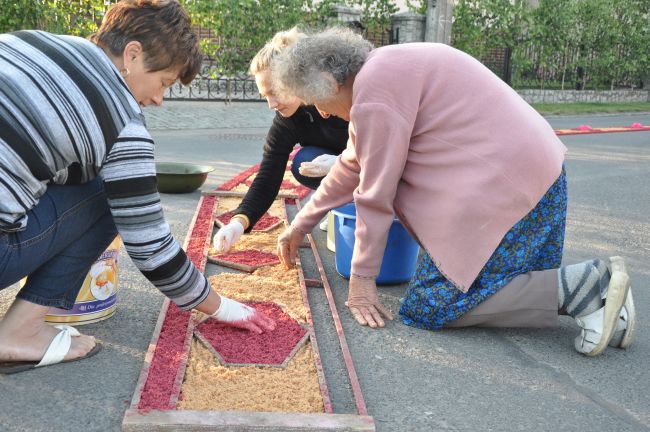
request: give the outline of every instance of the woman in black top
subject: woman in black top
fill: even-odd
[[[255,78],[260,93],[267,101],[270,109],[274,109],[276,114],[266,139],[262,161],[258,173],[249,190],[236,210],[229,224],[220,229],[215,236],[213,242],[215,249],[226,252],[235,244],[244,232],[249,232],[255,224],[269,208],[279,192],[289,157],[295,145],[300,144],[301,148],[293,158],[291,172],[300,183],[312,189],[316,189],[339,154],[345,149],[348,138],[348,122],[336,117],[322,116],[314,106],[302,106],[300,99],[279,100],[273,92],[270,65],[273,56],[288,45],[305,36],[294,28],[290,31],[277,33],[257,54],[252,61],[249,71]]]

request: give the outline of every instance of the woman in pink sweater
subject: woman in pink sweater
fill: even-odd
[[[354,201],[358,212],[347,306],[360,324],[381,328],[392,315],[379,301],[375,283],[391,223],[396,214],[424,250],[399,310],[404,323],[426,329],[459,326],[540,327],[556,325],[559,313],[573,316],[582,329],[575,342],[576,350],[590,356],[598,355],[609,345],[625,348],[633,341],[634,309],[624,261],[618,257],[587,262],[560,268],[566,213],[566,183],[563,166],[565,148],[548,123],[515,92],[474,58],[444,44],[402,44],[373,49],[371,44],[353,32],[343,29],[332,29],[297,41],[273,62],[274,89],[296,96],[323,112],[350,121],[348,145],[314,195],[278,240],[278,254],[285,265],[293,265],[299,244],[329,209]]]

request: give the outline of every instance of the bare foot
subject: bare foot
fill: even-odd
[[[8,310],[0,324],[0,361],[40,361],[53,339],[61,331],[43,322],[48,309],[49,308],[17,299]],[[76,337],[72,337],[71,348],[63,360],[68,360],[85,356],[96,344],[94,336],[83,335]]]

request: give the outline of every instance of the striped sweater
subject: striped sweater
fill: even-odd
[[[197,270],[171,235],[169,227],[164,218],[155,178],[154,143],[146,128],[142,111],[117,69],[101,49],[91,42],[77,37],[54,35],[38,31],[21,31],[0,36],[0,231],[10,232],[24,229],[28,220],[27,212],[35,206],[49,184],[82,184],[102,175],[109,206],[127,252],[139,270],[163,293],[183,309],[193,308],[203,301],[209,293],[209,285],[203,274]]]

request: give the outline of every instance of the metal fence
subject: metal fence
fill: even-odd
[[[237,76],[225,76],[217,72],[218,68],[216,61],[208,58],[204,62],[200,72],[188,87],[178,83],[169,88],[164,95],[166,100],[188,100],[197,101],[202,100],[209,101],[260,101],[264,100],[259,94],[255,80],[246,74],[241,74]],[[377,47],[393,43],[393,39],[390,31],[378,31],[376,32],[364,32],[364,36]]]
[[[202,69],[189,86],[184,86],[178,83],[169,88],[165,95],[165,99],[178,100],[200,100],[241,101],[259,101],[263,100],[260,96],[256,85],[254,79],[245,74],[237,76],[224,76],[216,72],[216,65],[214,60],[208,59],[204,62]]]

